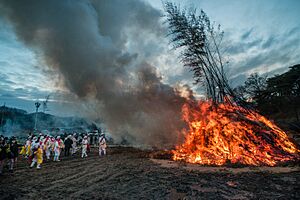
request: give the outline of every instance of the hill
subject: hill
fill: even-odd
[[[14,135],[22,136],[26,135],[34,130],[36,113],[27,113],[25,110],[3,106],[0,106],[0,133],[7,136]],[[38,131],[59,133],[66,132],[74,132],[72,131],[81,132],[95,129],[96,125],[82,118],[76,117],[61,117],[41,112],[37,112],[37,125],[36,127]]]

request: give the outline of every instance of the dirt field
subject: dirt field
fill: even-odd
[[[25,160],[22,158],[18,164],[18,169],[12,174],[5,173],[0,179],[0,199],[300,199],[300,175],[299,166],[275,168],[257,168],[253,167],[247,168],[228,168],[224,167],[218,168],[181,164],[164,160],[149,159],[151,153],[131,148],[118,147],[109,149],[108,154],[105,158],[98,158],[95,152],[90,153],[88,158],[82,159],[77,156],[72,158],[63,158],[61,162],[56,163],[52,162],[44,163],[42,169],[38,170],[29,168]]]

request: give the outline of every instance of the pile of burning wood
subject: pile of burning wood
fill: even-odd
[[[186,138],[185,143],[178,147],[173,151],[175,160],[182,160],[193,163],[205,164],[222,165],[229,163],[236,163],[250,165],[268,165],[273,166],[280,163],[299,159],[299,151],[294,143],[290,141],[286,133],[266,118],[254,111],[249,111],[239,106],[226,103],[221,103],[216,107],[209,101],[200,101],[199,103],[187,104],[183,107],[183,118],[187,123],[189,127],[185,132]]]
[[[182,107],[183,119],[188,125],[187,129],[183,130],[186,137],[184,143],[173,150],[173,159],[194,163],[212,165],[223,165],[227,163],[236,163],[250,165],[266,165],[273,166],[279,163],[295,160],[298,160],[300,151],[294,143],[288,138],[287,134],[273,123],[261,115],[235,94],[228,83],[223,67],[222,57],[219,49],[223,36],[219,25],[217,29],[211,23],[205,12],[201,11],[199,16],[195,10],[188,11],[182,10],[172,3],[168,2],[164,5],[167,13],[167,21],[169,25],[171,40],[175,47],[183,49],[181,57],[184,65],[190,68],[194,75],[196,83],[201,83],[206,90],[207,101],[191,100]]]

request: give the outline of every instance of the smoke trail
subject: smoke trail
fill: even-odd
[[[178,131],[184,126],[180,118],[181,107],[185,100],[181,95],[179,91],[168,85],[163,83],[154,66],[149,65],[146,58],[152,51],[148,44],[165,32],[159,23],[161,13],[146,3],[138,0],[127,1],[121,0],[83,0],[79,1],[69,0],[29,0],[25,1],[9,0],[0,0],[0,13],[12,23],[18,38],[33,50],[41,61],[46,63],[46,66],[60,73],[65,87],[82,99],[92,99],[96,106],[97,113],[104,118],[105,123],[116,140],[125,136],[131,139],[131,143],[143,144],[161,147],[178,142]],[[192,98],[192,92],[188,90],[188,96]]]

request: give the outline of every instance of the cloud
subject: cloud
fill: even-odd
[[[2,93],[1,95],[0,93],[1,98],[16,98],[16,96],[11,93]]]
[[[243,83],[248,75],[255,72],[272,76],[275,71],[282,71],[287,70],[289,66],[300,62],[300,60],[297,52],[300,52],[300,46],[299,48],[300,41],[296,34],[300,35],[300,31],[297,27],[295,28],[291,28],[287,30],[282,34],[277,35],[275,34],[265,36],[261,35],[249,34],[250,31],[245,31],[242,36],[247,36],[247,40],[242,40],[230,39],[228,43],[232,46],[226,51],[226,55],[231,58],[230,63],[228,69],[231,80],[234,85],[238,85]]]
[[[12,85],[15,85],[15,82],[14,82],[8,79],[10,78],[5,74],[0,73],[0,85],[3,87],[8,87]]]
[[[249,50],[254,47],[260,46],[263,40],[260,38],[258,39],[257,39],[249,41],[243,41],[241,40],[237,42],[233,41],[227,41],[228,44],[229,42],[229,46],[226,50],[226,54],[227,53],[230,55],[238,54],[247,52]]]
[[[255,28],[251,28],[251,29],[242,34],[241,39],[241,40],[245,40],[245,39],[249,38],[249,37],[252,33],[254,29]]]
[[[262,45],[262,48],[265,49],[269,48],[277,42],[275,37],[274,36],[270,36]]]

